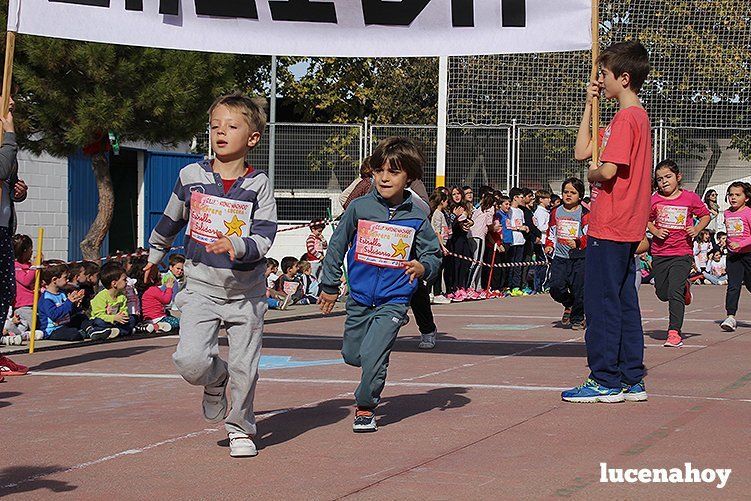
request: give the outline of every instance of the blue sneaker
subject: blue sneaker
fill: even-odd
[[[623,402],[625,400],[624,395],[621,389],[613,389],[602,386],[592,379],[588,378],[585,383],[579,386],[561,393],[562,400],[567,402],[582,403],[594,403],[598,402],[611,403]]]
[[[648,397],[645,387],[644,381],[643,380],[633,385],[629,385],[625,383],[622,383],[622,389],[625,400],[634,402],[643,401],[647,401]]]

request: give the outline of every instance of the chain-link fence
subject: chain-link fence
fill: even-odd
[[[325,218],[332,211],[337,212],[336,201],[338,194],[352,182],[358,174],[360,165],[364,156],[364,125],[317,124],[278,123],[267,125],[259,143],[248,155],[248,163],[269,172],[273,162],[273,183],[277,200],[279,222],[306,222],[312,219]],[[207,133],[197,141],[197,150],[212,156]],[[270,156],[270,144],[273,133],[275,143],[274,156]]]

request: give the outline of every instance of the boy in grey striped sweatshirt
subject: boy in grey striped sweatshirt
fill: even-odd
[[[185,252],[185,288],[177,296],[175,302],[181,312],[181,333],[173,360],[181,376],[191,384],[204,386],[203,415],[208,422],[224,421],[230,444],[230,455],[234,457],[256,456],[257,450],[252,440],[256,432],[253,404],[260,354],[264,315],[267,309],[265,269],[265,255],[272,245],[277,229],[277,214],[275,200],[266,174],[255,170],[246,161],[247,152],[256,146],[266,125],[265,100],[248,98],[239,94],[219,97],[209,110],[211,137],[215,158],[186,166],[181,171],[163,216],[150,236],[149,264],[144,270],[147,277],[152,277],[179,232],[187,225]],[[229,340],[228,364],[219,357],[218,336],[221,324],[225,325]],[[229,381],[232,404],[229,414],[225,389]]]

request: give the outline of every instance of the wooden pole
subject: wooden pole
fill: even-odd
[[[35,262],[35,283],[33,299],[32,318],[29,340],[29,354],[34,353],[35,343],[35,335],[37,327],[37,318],[40,286],[42,253],[44,233],[44,228],[40,227],[38,230],[37,247],[37,252]]]
[[[592,34],[592,66],[591,81],[596,81],[598,77],[599,40],[599,0],[592,0],[591,26]],[[595,166],[599,163],[599,133],[600,117],[599,98],[595,97],[592,102],[592,143],[593,147],[592,152],[592,161]]]
[[[6,116],[9,110],[12,78],[16,32],[8,31],[6,35],[6,44],[2,92],[2,117]],[[0,145],[5,131],[0,127]]]

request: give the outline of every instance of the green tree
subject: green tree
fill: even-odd
[[[64,156],[97,142],[106,142],[109,131],[117,133],[123,140],[143,141],[168,145],[189,139],[206,127],[206,110],[216,95],[233,85],[232,56],[91,43],[18,35],[14,71],[17,125],[21,147],[36,153],[45,152],[58,156]],[[102,242],[108,231],[113,218],[114,196],[107,155],[102,148],[91,156],[99,196],[98,213],[80,246],[85,259],[99,258]],[[2,2],[2,11],[7,13],[7,2]]]

